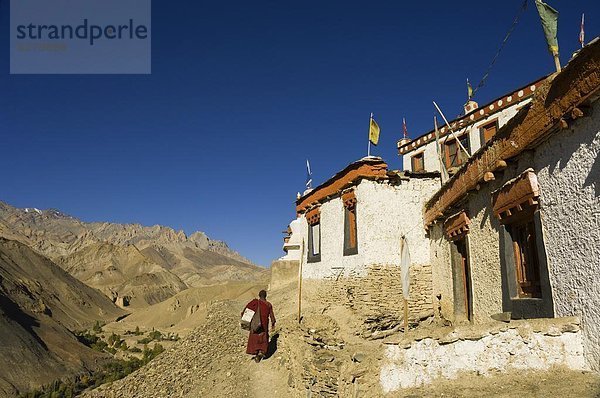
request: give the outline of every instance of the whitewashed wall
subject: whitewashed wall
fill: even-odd
[[[431,227],[429,236],[430,242],[430,254],[432,271],[433,291],[433,295],[437,300],[436,308],[440,310],[436,315],[453,322],[455,321],[454,306],[453,277],[452,273],[450,249],[450,244],[443,234],[443,227],[441,223],[437,223]]]
[[[299,217],[292,221],[289,225],[291,231],[290,238],[288,242],[284,243],[283,248],[286,252],[286,255],[280,258],[279,257],[279,261],[296,261],[301,258],[302,244],[303,244],[302,239],[306,236],[307,232],[307,223],[305,217]]]
[[[469,233],[467,239],[470,269],[470,280],[472,295],[473,322],[478,324],[490,322],[490,315],[502,312],[502,282],[500,258],[499,229],[499,222],[493,215],[491,211],[491,190],[501,185],[502,181],[492,184],[485,185],[476,195],[471,196],[464,208],[471,220]],[[454,322],[454,299],[450,247],[450,243],[443,235],[443,230],[441,224],[435,224],[430,234],[431,242],[432,270],[435,296],[441,295],[441,302],[442,316]],[[507,173],[505,179],[512,177],[514,173]]]
[[[307,264],[305,252],[303,274],[305,278],[321,279],[339,275],[366,275],[368,265],[381,264],[400,264],[400,236],[406,234],[409,244],[413,264],[429,264],[429,244],[423,227],[422,210],[424,204],[439,187],[439,180],[435,178],[413,178],[409,181],[404,181],[399,185],[391,185],[386,182],[363,181],[355,187],[358,243],[358,255],[343,256],[344,222],[344,208],[340,197],[324,202],[321,207],[321,261]]]
[[[526,169],[533,166],[538,178],[540,189],[540,209],[548,268],[552,289],[555,317],[576,316],[581,317],[586,357],[592,369],[600,371],[600,159],[600,107],[596,101],[587,117],[578,120],[568,130],[555,133],[531,153],[523,153],[496,181],[484,185],[478,193],[470,197],[465,208],[471,219],[471,227],[468,237],[469,243],[474,319],[476,323],[486,322],[491,314],[502,311],[501,273],[500,269],[499,224],[491,212],[491,192]],[[434,295],[442,294],[442,315],[452,320],[453,316],[451,266],[448,242],[442,236],[441,228],[435,225],[431,234],[431,252]]]
[[[584,338],[584,346],[591,368],[600,372],[600,158],[600,101],[596,101],[589,116],[576,121],[569,130],[558,132],[535,150],[535,163],[541,191],[541,213],[556,316],[578,315],[581,319]]]
[[[438,379],[446,380],[455,379],[465,374],[476,374],[484,377],[511,371],[536,370],[549,370],[555,367],[584,371],[589,370],[583,355],[582,336],[578,325],[567,318],[549,323],[538,322],[510,324],[510,328],[500,324],[492,325],[488,331],[481,329],[477,332],[467,329],[457,329],[442,337],[427,337],[403,346],[395,345],[386,345],[385,355],[380,372],[380,383],[385,393],[429,384]]]

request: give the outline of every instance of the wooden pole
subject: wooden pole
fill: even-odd
[[[371,111],[369,122],[368,139],[368,153],[367,155],[369,158],[370,154],[371,145],[370,136],[371,126],[371,122],[373,118],[373,114]]]
[[[554,53],[553,56],[555,64],[556,70],[557,72],[561,72],[561,66],[560,62],[559,55],[558,53]]]
[[[471,156],[464,146],[462,144],[454,132],[445,116],[440,108],[434,100],[433,103],[435,107],[438,111],[442,117],[446,124],[446,125],[452,136],[456,141],[458,145],[463,151],[469,159]]]
[[[299,266],[298,287],[298,323],[302,322],[301,321],[301,315],[302,293],[302,272],[303,266],[304,252],[305,242],[303,237],[301,249],[301,254],[299,262]]]
[[[442,154],[442,150],[440,140],[439,132],[437,122],[437,118],[434,114],[434,126],[436,145],[436,149],[438,157],[439,165],[440,165],[441,181],[442,186],[448,178],[448,173],[443,161]]]
[[[405,335],[408,331],[408,302],[405,298],[404,300],[404,329]]]

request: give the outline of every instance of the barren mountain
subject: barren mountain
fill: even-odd
[[[74,278],[50,260],[35,252],[23,244],[18,242],[0,238],[0,370],[0,396],[15,396],[16,390],[25,391],[60,378],[80,373],[90,369],[94,369],[105,356],[88,348],[79,342],[72,332],[90,327],[97,321],[113,320],[125,314],[123,310],[115,306],[107,297]]]
[[[188,287],[203,286],[234,280],[252,280],[264,273],[264,269],[255,265],[228,247],[224,242],[211,240],[203,232],[196,232],[188,236],[182,231],[177,232],[171,228],[157,225],[150,227],[137,224],[87,223],[55,210],[41,210],[33,208],[18,209],[0,201],[0,236],[20,241],[53,260],[70,273],[90,286],[97,288],[114,300],[118,297],[130,300],[132,305],[143,306],[159,302]]]
[[[225,242],[210,239],[204,233],[199,231],[192,234],[188,237],[183,231],[176,231],[169,227],[157,225],[151,226],[143,226],[139,224],[122,224],[102,222],[86,223],[55,209],[41,210],[34,208],[19,209],[0,201],[0,235],[10,235],[17,240],[27,240],[30,246],[50,258],[68,255],[86,246],[99,241],[111,243],[118,245],[132,244],[138,247],[179,245],[207,250],[215,252],[242,263],[253,264],[249,260],[229,248]]]
[[[187,286],[178,276],[154,262],[143,254],[133,245],[129,244],[120,246],[109,243],[94,243],[70,255],[58,259],[57,263],[72,275],[89,285],[100,290],[112,299],[116,299],[116,295],[127,297],[131,297],[131,305],[141,305],[158,303],[187,288]]]

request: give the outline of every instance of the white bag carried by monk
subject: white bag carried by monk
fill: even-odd
[[[247,330],[249,331],[251,327],[250,327],[253,316],[254,318],[255,311],[252,310],[248,308],[245,308],[240,321],[241,327],[242,329]]]

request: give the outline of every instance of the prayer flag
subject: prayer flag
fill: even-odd
[[[409,286],[410,282],[409,278],[409,274],[411,262],[410,254],[406,237],[402,236],[400,241],[401,251],[401,272],[403,295],[405,300],[409,300]]]
[[[580,32],[579,37],[579,41],[582,47],[584,46],[585,37],[584,24],[584,14],[582,14]]]
[[[380,132],[380,128],[371,115],[369,133],[369,140],[372,144],[376,146],[378,144]]]
[[[468,77],[467,79],[467,83],[468,99],[470,100],[472,98],[473,94],[473,89],[470,83]]]
[[[553,55],[557,55],[559,50],[557,38],[557,30],[558,12],[553,8],[540,0],[536,0],[535,2],[538,12],[540,16],[542,25],[548,46],[549,50]]]

